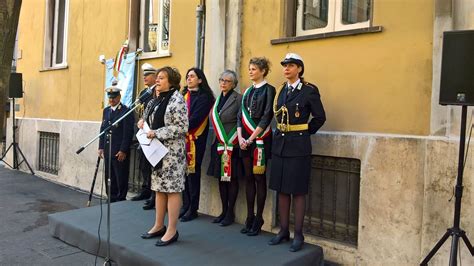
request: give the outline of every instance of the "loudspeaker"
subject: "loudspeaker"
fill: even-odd
[[[9,88],[9,97],[12,98],[21,98],[23,97],[22,82],[22,73],[11,73],[10,77]]]
[[[442,58],[441,75],[440,96],[439,103],[442,105],[461,105],[474,106],[474,30],[464,30],[462,31],[448,31],[443,33],[443,45]]]

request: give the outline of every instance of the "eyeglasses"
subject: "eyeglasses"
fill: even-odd
[[[220,83],[229,84],[227,83],[232,83],[233,81],[232,80],[228,80],[220,78],[219,81]]]

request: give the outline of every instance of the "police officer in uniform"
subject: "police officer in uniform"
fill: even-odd
[[[110,129],[111,133],[111,155],[109,151],[110,140],[106,139],[107,133],[102,135],[99,140],[99,156],[104,157],[105,173],[107,179],[110,175],[111,183],[111,191],[106,191],[112,202],[126,200],[128,188],[129,168],[129,152],[134,130],[134,116],[130,114],[115,126]],[[101,132],[110,125],[129,111],[129,108],[121,103],[120,89],[114,84],[106,90],[109,100],[109,105],[103,111],[103,118],[100,130]],[[109,174],[109,161],[111,161],[111,171]]]
[[[294,204],[295,224],[294,240],[289,250],[293,252],[300,250],[304,244],[303,226],[305,207],[305,197],[308,192],[309,180],[311,173],[311,159],[312,149],[310,135],[315,134],[324,123],[326,119],[325,113],[317,86],[303,80],[304,66],[303,59],[295,53],[288,53],[281,63],[286,81],[277,92],[274,102],[274,111],[277,127],[273,135],[271,176],[269,187],[278,192],[280,231],[268,244],[277,245],[284,240],[289,241],[289,220],[291,201],[292,199]],[[311,114],[313,116],[308,123]]]
[[[141,192],[130,200],[137,201],[147,199],[147,200],[142,208],[146,210],[153,209],[155,205],[155,201],[154,197],[155,193],[151,193],[151,178],[152,166],[146,158],[141,149],[138,149],[139,161],[139,166],[142,178],[143,178]],[[138,97],[141,97],[148,89],[152,89],[152,92],[148,98],[143,101],[143,106],[138,108],[139,117],[142,117],[143,111],[146,106],[151,99],[153,94],[156,80],[156,70],[150,63],[146,63],[141,66],[143,73],[143,82],[146,87],[140,92]]]

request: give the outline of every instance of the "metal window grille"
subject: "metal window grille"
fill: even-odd
[[[312,170],[309,191],[306,197],[306,214],[304,222],[304,227],[305,233],[346,243],[357,247],[358,231],[359,202],[360,180],[360,160],[356,159],[321,156],[316,155],[312,157]],[[294,223],[293,212],[290,219]]]
[[[49,173],[57,175],[59,170],[59,133],[43,132],[39,132],[40,137],[39,146],[39,157],[38,155],[39,161],[38,166],[39,166],[38,170]]]

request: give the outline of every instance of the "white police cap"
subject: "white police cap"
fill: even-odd
[[[148,63],[144,63],[141,68],[142,68],[143,72],[144,77],[145,76],[151,74],[156,74],[156,70],[152,65]]]
[[[111,86],[105,89],[105,93],[106,92],[108,97],[110,98],[114,98],[120,95],[121,89],[117,86],[117,82],[115,81],[113,81]]]
[[[287,53],[285,57],[281,62],[281,65],[284,65],[290,63],[294,63],[300,66],[304,67],[304,63],[302,57],[295,53]]]

